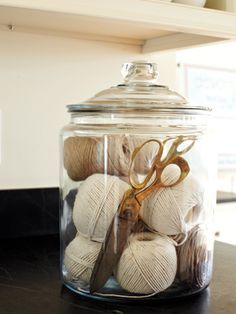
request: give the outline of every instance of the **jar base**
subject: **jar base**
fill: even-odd
[[[165,291],[157,294],[148,296],[149,295],[138,295],[128,294],[127,291],[122,290],[117,284],[114,284],[115,280],[111,278],[108,282],[106,286],[107,288],[102,289],[100,293],[90,294],[89,290],[81,288],[76,282],[69,282],[67,281],[63,283],[65,287],[79,295],[86,298],[95,300],[99,301],[110,302],[114,302],[114,300],[119,303],[142,302],[149,302],[171,300],[175,300],[200,294],[203,291],[208,288],[209,284],[208,284],[203,287],[199,288],[195,287],[196,288],[191,288],[187,286],[182,283],[175,283]],[[113,288],[111,290],[111,284]]]

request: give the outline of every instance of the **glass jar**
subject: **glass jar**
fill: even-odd
[[[141,61],[123,64],[122,71],[124,83],[101,92],[85,102],[67,106],[72,120],[61,132],[61,271],[64,284],[77,293],[95,298],[123,300],[137,300],[173,298],[195,294],[207,287],[211,279],[213,251],[213,209],[215,205],[215,190],[216,158],[213,147],[213,141],[208,125],[210,109],[202,106],[191,106],[183,97],[164,86],[156,85],[157,73],[157,64]]]

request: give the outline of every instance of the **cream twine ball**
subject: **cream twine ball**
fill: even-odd
[[[191,287],[196,287],[201,288],[208,284],[211,273],[211,253],[208,247],[208,242],[206,230],[202,225],[197,225],[188,232],[188,237],[184,244],[177,248],[178,256],[178,275],[180,280],[184,282]]]
[[[186,234],[187,230],[194,224],[196,224],[202,209],[201,204],[202,204],[203,194],[202,187],[193,175],[190,172],[185,179],[175,186],[162,188],[156,190],[144,200],[140,211],[140,215],[144,222],[153,230],[168,235],[175,235],[181,233]],[[175,165],[170,165],[163,174],[163,181],[166,183],[176,182],[179,175],[179,170]]]
[[[106,234],[113,217],[116,212],[124,194],[130,187],[127,183],[114,176],[99,174],[95,174],[88,177],[80,186],[75,201],[73,211],[73,221],[80,234],[89,239],[100,242],[104,240]]]
[[[177,261],[176,250],[170,239],[153,233],[146,232],[133,235],[131,235],[128,241],[128,244],[121,257],[115,273],[116,279],[122,288],[132,293],[143,294],[149,294],[158,293],[168,288],[174,281],[177,269]]]
[[[78,234],[67,247],[65,251],[64,260],[64,264],[68,272],[70,279],[75,280],[82,280],[87,283],[89,283],[93,268],[101,248],[102,244],[97,242],[91,241]]]
[[[134,136],[133,137],[122,135],[108,135],[110,136],[99,137],[85,137],[81,136],[69,137],[64,141],[64,166],[70,178],[75,181],[80,181],[85,179],[94,173],[107,173],[107,174],[127,177],[128,175],[131,158],[133,152],[136,147],[141,145],[146,139]],[[135,165],[135,171],[142,174],[147,164],[147,160],[153,160],[153,147],[149,146],[138,155]]]

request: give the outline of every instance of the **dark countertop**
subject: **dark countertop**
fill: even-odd
[[[129,305],[102,302],[85,299],[76,295],[61,285],[59,275],[59,241],[57,236],[5,240],[0,240],[0,314],[73,314],[77,313],[86,314],[104,313],[109,314],[143,313],[148,314],[205,314],[209,313],[214,314],[236,314],[236,247],[218,242],[215,247],[214,276],[210,287],[197,296],[185,298],[175,301],[135,304],[127,304]]]

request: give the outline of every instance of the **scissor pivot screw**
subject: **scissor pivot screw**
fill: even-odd
[[[130,219],[128,218],[132,218],[133,214],[131,210],[129,209],[125,209],[127,210],[124,210],[123,214],[125,218]]]

